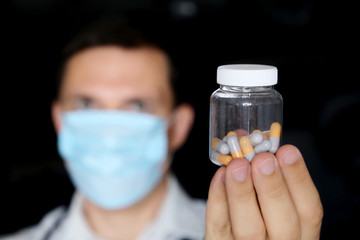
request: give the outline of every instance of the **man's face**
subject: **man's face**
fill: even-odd
[[[52,117],[57,133],[61,128],[62,123],[61,112],[85,109],[96,109],[136,111],[153,114],[161,117],[168,118],[174,111],[174,98],[170,82],[170,71],[169,60],[163,52],[154,48],[147,47],[131,49],[127,49],[114,46],[104,46],[87,49],[76,54],[69,59],[65,68],[59,95],[59,99],[55,101],[52,107]],[[194,117],[194,113],[192,107],[188,104],[182,104],[176,108],[176,114],[172,114],[172,122],[171,127],[168,132],[169,142],[169,151],[173,152],[183,145],[191,128]]]
[[[62,111],[66,111],[86,109],[129,110],[143,112],[165,117],[169,116],[173,107],[173,95],[170,84],[170,77],[168,60],[165,54],[158,50],[153,48],[147,47],[132,49],[127,49],[114,46],[103,46],[87,49],[76,54],[69,60],[66,66],[59,95],[59,101]]]

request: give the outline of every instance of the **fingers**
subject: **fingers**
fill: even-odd
[[[226,189],[228,200],[232,230],[235,239],[265,239],[266,233],[265,228],[258,204],[254,188],[252,183],[251,176],[250,165],[248,161],[244,159],[235,159],[228,164],[226,171]]]
[[[224,182],[225,180],[225,174],[226,168],[222,167],[218,169],[213,178],[210,185],[208,199],[207,203],[206,218],[206,227],[205,238],[206,240],[215,239],[221,239],[228,240],[232,239],[232,232],[229,211],[225,186]]]
[[[265,227],[258,204],[255,191],[252,183],[251,176],[250,165],[248,161],[244,159],[235,159],[226,167],[221,167],[216,173],[210,185],[209,195],[207,204],[206,223],[206,230],[205,239],[250,239],[254,240],[261,239],[265,239],[266,235]]]
[[[228,166],[219,168],[211,182],[207,207],[205,239],[277,239],[303,239],[312,240],[319,239],[323,211],[319,195],[307,169],[302,156],[298,149],[291,145],[286,145],[279,148],[275,156],[270,153],[263,153],[255,156],[251,165],[245,159],[233,159]]]
[[[282,146],[277,152],[276,156],[278,160],[285,180],[297,211],[300,220],[301,228],[301,233],[302,239],[319,239],[320,235],[320,231],[323,214],[323,210],[319,195],[307,169],[303,158],[299,150],[295,147],[291,145]]]
[[[263,153],[255,156],[252,162],[252,175],[253,181],[257,194],[260,207],[269,239],[274,239],[278,240],[285,239],[287,240],[292,239],[300,239],[301,230],[295,206],[292,200],[277,160],[273,154],[269,153]]]

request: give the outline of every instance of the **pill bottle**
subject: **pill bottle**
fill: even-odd
[[[270,152],[275,153],[279,147],[282,133],[283,103],[282,96],[273,88],[277,83],[277,68],[273,66],[253,64],[234,64],[219,66],[217,70],[217,81],[219,88],[212,93],[210,100],[209,135],[209,157],[212,162],[218,165],[227,165],[232,159],[239,158],[244,158],[251,162],[255,155],[262,152]]]

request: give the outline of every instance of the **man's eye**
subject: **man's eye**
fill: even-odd
[[[77,109],[90,109],[94,108],[94,102],[90,99],[84,98],[86,99],[79,99],[81,100],[77,101],[76,106]]]
[[[145,102],[141,101],[133,101],[129,104],[130,110],[135,111],[143,112],[147,112],[149,111],[149,107],[148,106]]]

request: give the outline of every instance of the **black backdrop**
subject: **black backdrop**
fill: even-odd
[[[72,36],[85,26],[99,17],[113,15],[132,15],[148,24],[149,29],[160,29],[150,21],[156,19],[162,30],[158,32],[168,43],[180,76],[176,89],[181,101],[191,102],[196,112],[196,121],[188,141],[182,149],[175,155],[173,168],[180,181],[191,196],[206,199],[210,180],[217,168],[208,159],[208,119],[209,97],[216,88],[216,68],[220,65],[230,63],[258,63],[278,66],[279,82],[276,88],[284,97],[284,142],[297,145],[303,153],[312,176],[319,190],[324,206],[325,214],[322,232],[323,239],[343,239],[355,232],[360,206],[359,176],[360,162],[358,149],[359,81],[357,73],[358,57],[355,53],[359,19],[355,12],[356,5],[345,1],[339,2],[307,0],[295,0],[291,1],[273,0],[240,1],[232,0],[185,0],[83,1],[39,0],[33,1],[9,0],[3,4],[2,36],[3,44],[2,82],[1,93],[5,110],[2,114],[2,150],[0,210],[1,214],[0,235],[38,222],[44,214],[56,206],[69,203],[73,190],[56,150],[56,136],[51,122],[50,107],[55,94],[55,81],[61,49]]]

